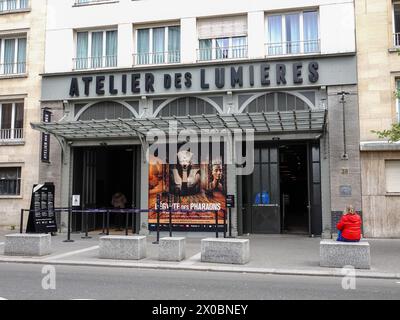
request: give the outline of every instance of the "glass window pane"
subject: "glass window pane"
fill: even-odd
[[[88,32],[78,32],[77,35],[77,46],[76,59],[75,68],[78,69],[83,69],[87,68],[88,64],[87,65],[88,51]]]
[[[18,40],[18,44],[17,63],[17,73],[25,73],[26,71],[26,38],[19,38]]]
[[[216,58],[219,59],[225,59],[229,57],[229,38],[219,38],[221,39],[216,39]]]
[[[23,128],[24,110],[24,104],[22,103],[16,103],[15,106],[15,119],[14,128]]]
[[[400,4],[394,4],[394,27],[395,33],[400,33]]]
[[[176,63],[180,62],[180,28],[179,26],[175,26],[173,27],[169,27],[168,30],[168,57],[169,63]]]
[[[6,39],[4,42],[4,73],[7,74],[11,74],[15,73],[14,69],[15,63],[15,39]]]
[[[153,63],[164,63],[165,40],[165,28],[154,28],[153,31]]]
[[[268,17],[268,54],[271,55],[279,55],[283,53],[282,46],[282,18],[281,14],[276,16],[272,16]]]
[[[289,54],[299,53],[300,51],[300,18],[299,14],[289,14],[285,16],[286,24],[286,52]]]
[[[149,62],[149,38],[150,30],[148,29],[140,29],[139,31],[138,29],[137,50],[138,55],[137,58],[137,63],[140,64],[148,64]]]
[[[92,64],[92,68],[98,68],[103,66],[102,60],[103,54],[103,32],[93,32],[92,35],[92,46],[91,50]]]
[[[319,52],[318,29],[318,14],[315,10],[310,12],[304,12],[303,17],[304,48],[304,52],[307,53]]]
[[[211,60],[212,58],[212,40],[210,39],[201,39],[203,40],[199,40],[199,47],[200,49],[199,60],[203,61],[206,60]]]
[[[106,66],[109,67],[113,67],[117,65],[117,56],[118,38],[118,34],[116,30],[112,31],[107,31],[106,34]]]
[[[247,57],[247,37],[233,37],[232,40],[232,57],[235,58],[242,58]]]
[[[12,110],[12,104],[2,104],[1,124],[1,129],[11,129]]]
[[[0,195],[18,195],[20,192],[20,168],[0,168]]]

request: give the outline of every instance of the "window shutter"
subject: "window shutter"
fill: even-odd
[[[227,17],[221,17],[215,18],[199,19],[197,22],[198,35],[199,39],[205,39],[218,38],[238,36],[247,36],[247,16],[231,16]]]
[[[385,161],[386,181],[386,191],[389,192],[400,192],[400,160],[387,160]]]

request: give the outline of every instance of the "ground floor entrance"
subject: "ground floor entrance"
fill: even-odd
[[[77,147],[73,148],[73,173],[72,194],[81,195],[81,203],[80,208],[84,210],[89,209],[119,209],[134,208],[139,203],[140,189],[140,171],[138,158],[140,155],[140,148],[132,145],[125,146],[83,147]],[[88,222],[89,230],[100,229],[103,227],[103,213],[96,213],[88,215]],[[121,213],[112,213],[110,216],[110,226],[117,229],[124,229],[126,217]],[[84,230],[85,217],[80,214],[76,214],[73,219],[72,228],[77,231]],[[134,230],[138,218],[128,215],[129,226],[133,226]]]
[[[243,226],[243,233],[256,233],[273,234],[286,233],[320,235],[322,230],[321,184],[320,177],[320,153],[319,142],[293,142],[266,143],[266,142],[255,144],[254,172],[248,176],[241,177],[238,184],[240,197]]]

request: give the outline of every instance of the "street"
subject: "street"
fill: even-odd
[[[342,289],[342,277],[290,276],[213,272],[156,270],[147,270],[131,268],[88,267],[74,266],[55,266],[55,290],[50,287],[43,289],[42,284],[47,282],[43,280],[48,274],[49,266],[30,264],[0,263],[0,299],[80,299],[114,299],[123,300],[127,299],[164,300],[228,300],[233,299],[238,300],[301,299],[400,299],[400,280],[362,279],[356,279],[356,289]]]

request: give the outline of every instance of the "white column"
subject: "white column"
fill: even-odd
[[[265,44],[266,40],[265,31],[265,16],[264,11],[258,11],[254,12],[248,12],[248,54],[250,59],[261,58],[265,57]]]
[[[133,42],[134,42],[132,24],[119,24],[118,27],[118,67],[132,67],[133,63],[133,55],[134,51]]]
[[[141,150],[141,155],[140,159],[141,171],[140,203],[140,208],[144,210],[144,209],[148,209],[148,202],[149,190],[148,186],[149,168],[148,162],[146,160],[146,155],[142,147]],[[141,212],[140,215],[140,224],[139,235],[149,235],[148,220],[148,212]],[[146,145],[147,148],[147,142]]]
[[[197,59],[197,50],[199,46],[198,41],[196,18],[182,18],[181,21],[181,63],[195,63]]]

